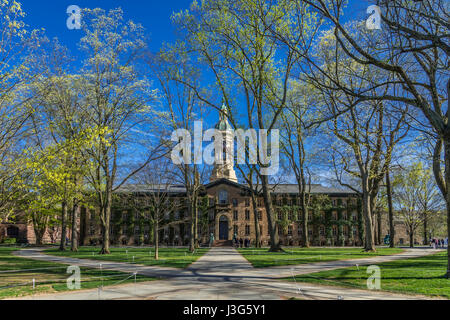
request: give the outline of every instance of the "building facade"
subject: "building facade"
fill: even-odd
[[[256,238],[256,228],[259,228],[261,244],[266,246],[270,244],[269,226],[263,196],[258,196],[255,209],[252,204],[251,191],[245,184],[239,184],[233,165],[234,135],[230,132],[231,126],[227,119],[227,110],[224,106],[220,113],[220,119],[215,128],[221,132],[224,141],[222,161],[217,161],[213,169],[209,183],[203,186],[198,208],[197,238],[201,244],[207,244],[212,233],[216,241],[229,243],[235,235],[242,239],[249,239],[254,246]],[[188,216],[186,190],[183,186],[174,185],[158,186],[137,186],[129,185],[116,192],[112,213],[110,235],[112,245],[139,245],[152,244],[154,237],[148,202],[158,193],[167,193],[172,204],[160,224],[159,239],[162,244],[171,245],[187,245],[190,238],[191,217]],[[314,246],[361,246],[364,240],[361,201],[356,192],[312,184],[310,206],[308,218],[310,244]],[[270,185],[275,220],[281,244],[287,246],[295,246],[302,245],[303,225],[298,186],[289,184]],[[80,227],[78,237],[81,245],[99,245],[102,238],[99,218],[95,211],[82,207],[79,223]],[[0,224],[0,240],[6,238],[15,238],[20,242],[36,243],[31,223],[24,222],[17,224]],[[44,242],[55,243],[59,241],[58,230],[53,228],[44,234]],[[405,245],[408,240],[404,226],[396,224],[398,242]],[[381,231],[384,238],[387,233],[387,221],[383,220]],[[219,160],[219,156],[216,152],[215,157]]]

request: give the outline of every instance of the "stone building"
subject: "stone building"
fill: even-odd
[[[223,162],[214,166],[209,183],[203,186],[198,213],[198,238],[203,245],[209,242],[209,234],[213,234],[217,245],[229,244],[235,233],[238,238],[249,238],[254,246],[256,228],[259,228],[262,244],[267,246],[270,241],[269,230],[265,206],[262,196],[257,199],[257,209],[253,208],[250,191],[246,184],[239,184],[233,165],[233,136],[230,132],[231,126],[227,119],[225,106],[220,113],[220,119],[216,127],[224,137]],[[186,245],[189,241],[191,220],[187,213],[185,187],[176,185],[150,186],[127,185],[116,193],[112,213],[110,235],[112,245],[134,245],[151,244],[154,237],[149,219],[148,204],[153,195],[163,192],[167,194],[173,203],[162,224],[159,236],[160,241],[167,245]],[[308,218],[309,224],[309,238],[313,246],[361,246],[363,237],[363,221],[360,198],[352,191],[316,185],[311,185],[312,200]],[[283,245],[302,245],[302,226],[298,186],[289,184],[271,185],[273,206],[280,239]],[[98,214],[83,207],[80,216],[79,240],[81,245],[95,245],[101,242],[101,230]],[[0,238],[14,237],[23,242],[35,243],[33,227],[28,223],[0,225]],[[408,241],[404,226],[397,223],[397,239],[401,239],[404,244]],[[55,242],[55,230],[44,237],[44,242]],[[383,220],[381,232],[383,236],[387,234],[387,221]],[[257,211],[257,225],[254,215]],[[216,161],[220,155],[215,154]]]

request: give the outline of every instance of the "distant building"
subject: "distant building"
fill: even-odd
[[[224,133],[224,164],[214,166],[209,184],[203,186],[203,192],[201,196],[202,205],[199,209],[199,222],[198,233],[200,241],[205,244],[209,239],[209,235],[213,232],[217,245],[228,244],[235,234],[242,239],[249,238],[255,245],[255,220],[250,191],[246,185],[238,183],[231,157],[228,153],[228,144],[233,143],[233,139],[227,131],[231,127],[227,120],[225,107],[220,114],[220,120],[215,127]],[[117,192],[112,212],[110,238],[113,245],[132,245],[151,244],[153,240],[152,229],[146,217],[146,205],[151,195],[164,190],[177,205],[176,209],[167,216],[168,225],[160,230],[159,238],[161,243],[169,245],[187,245],[190,237],[190,219],[187,215],[186,200],[186,189],[182,186],[131,186],[124,187]],[[356,193],[350,190],[345,190],[317,185],[311,185],[312,202],[320,200],[324,202],[309,211],[309,238],[312,246],[361,246],[363,242],[363,219],[360,199]],[[285,246],[302,244],[302,215],[300,209],[300,199],[297,185],[280,184],[271,186],[273,206],[280,239]],[[80,216],[79,240],[81,245],[90,245],[101,244],[101,230],[98,216],[95,212],[82,208]],[[13,237],[22,242],[36,243],[32,224],[26,223],[0,225],[0,238]],[[256,209],[262,245],[269,245],[270,239],[266,211],[263,198],[259,196]],[[397,243],[406,244],[408,240],[403,225],[397,225]],[[43,236],[46,243],[59,241],[58,230],[49,231]],[[382,220],[382,240],[387,233],[387,222]]]

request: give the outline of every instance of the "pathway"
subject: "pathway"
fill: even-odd
[[[435,253],[436,251],[424,249],[408,249],[403,253],[395,255],[351,260],[256,269],[233,248],[213,248],[185,270],[179,269],[155,266],[145,266],[113,262],[101,262],[93,260],[47,256],[37,249],[27,249],[19,251],[15,254],[24,257],[86,267],[98,268],[101,263],[103,269],[119,271],[130,273],[136,272],[141,275],[166,279],[159,281],[154,281],[111,287],[106,287],[101,290],[97,289],[25,297],[20,299],[51,300],[55,299],[62,300],[132,299],[191,300],[269,300],[288,299],[294,297],[300,299],[328,299],[363,300],[392,299],[396,300],[419,299],[430,299],[423,296],[415,296],[327,286],[282,281],[276,278],[290,277],[293,273],[297,275],[358,265],[367,265],[402,259],[417,257]]]

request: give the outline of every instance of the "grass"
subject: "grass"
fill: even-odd
[[[12,253],[21,249],[20,247],[4,247],[0,246],[0,299],[24,296],[43,293],[53,293],[57,292],[68,291],[67,284],[67,279],[71,274],[67,274],[67,265],[57,263],[41,261],[14,256]],[[135,279],[131,274],[126,273],[88,268],[81,267],[81,289],[89,289],[117,284],[129,283],[133,283]],[[138,275],[136,275],[136,281],[147,281],[156,279]],[[32,282],[35,278],[35,288],[33,289]]]
[[[256,268],[263,268],[267,267],[291,265],[304,264],[331,261],[365,258],[369,257],[398,254],[404,251],[402,249],[392,248],[378,248],[376,253],[371,253],[363,252],[361,248],[285,248],[286,252],[275,252],[277,253],[268,252],[268,249],[250,249],[239,249],[238,251]]]
[[[409,294],[417,294],[438,297],[442,297],[450,299],[450,279],[444,278],[447,268],[447,253],[443,252],[437,254],[423,257],[400,260],[378,264],[381,270],[381,290],[385,291]],[[367,266],[360,266],[359,268],[353,267],[296,276],[295,279],[298,282],[304,282],[346,287],[358,288],[367,290],[367,280],[370,274],[367,274]],[[286,280],[294,281],[292,278]]]
[[[154,250],[152,247],[132,248],[110,248],[111,254],[107,255],[99,255],[100,247],[81,247],[78,252],[72,252],[70,251],[62,252],[57,249],[44,250],[46,254],[57,256],[64,256],[68,257],[94,260],[133,263],[148,266],[158,266],[180,268],[185,268],[197,260],[209,250],[204,248],[198,249],[193,253],[190,253],[187,248],[159,248],[159,260],[154,260]]]

